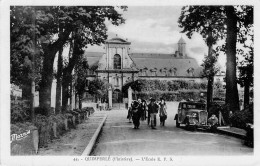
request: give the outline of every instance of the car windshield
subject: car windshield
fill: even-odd
[[[183,103],[183,108],[188,109],[197,109],[204,110],[205,108],[205,104],[191,103]]]

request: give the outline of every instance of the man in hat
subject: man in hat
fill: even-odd
[[[150,100],[150,104],[148,106],[148,112],[150,113],[151,125],[152,129],[155,129],[156,123],[156,115],[158,112],[158,110],[159,106],[155,103],[155,99],[151,98]]]
[[[134,126],[134,129],[138,129],[140,125],[140,119],[141,115],[140,108],[139,110],[140,105],[138,101],[133,101],[131,105],[132,114],[132,118]]]

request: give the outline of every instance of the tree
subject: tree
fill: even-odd
[[[95,79],[91,81],[89,81],[88,86],[88,93],[96,97],[103,97],[104,93],[105,95],[107,90],[105,82],[102,81],[102,80],[95,78],[97,79]]]
[[[42,49],[36,44],[35,39],[35,35],[37,36],[39,32],[35,27],[35,20],[33,19],[35,16],[35,12],[32,8],[28,7],[22,7],[24,8],[16,7],[11,6],[10,9],[10,40],[11,50],[10,63],[11,69],[10,78],[11,76],[10,82],[21,87],[23,91],[23,99],[29,100],[31,95],[31,81],[33,78],[36,82],[36,87],[38,90],[38,84],[42,78],[40,74],[42,67]],[[33,73],[32,68],[33,66],[32,61],[36,64],[34,64],[35,68]],[[33,57],[36,59],[33,61]]]
[[[180,27],[183,28],[182,32],[186,34],[190,39],[194,32],[201,33],[205,40],[208,35],[209,29],[212,28],[212,32],[216,40],[220,40],[226,39],[226,43],[222,46],[217,48],[217,54],[219,54],[219,51],[224,51],[227,57],[226,74],[226,102],[230,107],[230,109],[235,111],[239,109],[238,100],[238,94],[236,78],[236,45],[241,35],[240,30],[242,26],[246,28],[253,23],[253,6],[186,6],[182,8],[181,15],[178,22]]]
[[[143,87],[145,86],[143,81],[137,80],[133,81],[127,83],[122,87],[122,91],[126,98],[128,94],[128,88],[131,87],[131,88],[134,92],[135,94],[135,98],[137,98],[136,93],[137,92],[138,92],[142,91],[142,87]]]
[[[245,47],[249,48],[249,52],[246,53],[246,52],[242,50],[241,49],[239,53],[243,55],[244,56],[244,60],[241,61],[238,65],[239,73],[238,82],[243,88],[244,86],[244,107],[248,106],[249,105],[250,91],[250,87],[254,86],[253,85],[254,73],[253,75],[254,70],[252,69],[254,68],[253,61],[254,63],[253,59],[254,53],[253,42],[248,46],[246,44]],[[252,34],[252,36],[251,35],[253,41],[253,36]]]
[[[83,45],[92,44],[100,44],[104,42],[107,37],[106,31],[107,31],[105,24],[105,18],[111,21],[113,25],[118,25],[124,22],[124,20],[120,14],[112,7],[100,6],[87,7],[85,6],[81,7],[77,7],[60,7],[48,8],[41,13],[44,21],[46,17],[51,19],[53,23],[52,22],[51,28],[44,29],[44,32],[49,33],[53,35],[56,34],[59,29],[62,29],[62,33],[60,33],[58,39],[53,42],[47,42],[44,47],[44,58],[43,67],[42,80],[40,88],[40,104],[42,107],[46,106],[50,106],[51,87],[52,81],[53,65],[54,59],[57,52],[68,40],[70,36],[74,30],[79,28],[79,25],[83,30],[81,37],[85,38]],[[67,68],[65,73],[69,73],[71,68]],[[39,26],[46,26],[46,22]],[[50,27],[50,25],[47,26]]]
[[[217,56],[213,55],[212,56],[211,53],[207,56],[205,56],[202,66],[203,66],[203,77],[206,77],[208,79],[207,94],[207,108],[208,110],[211,106],[212,99],[213,95],[213,91],[214,77],[219,70],[219,69],[216,65],[217,60]]]
[[[38,44],[37,37],[40,33],[36,27],[36,21],[35,19],[37,14],[34,8],[26,7],[16,7],[12,6],[10,9],[10,22],[11,40],[10,38],[11,44],[11,83],[22,87],[23,94],[22,98],[25,100],[30,100],[31,114],[31,119],[34,124],[34,100],[35,88],[39,88],[38,87],[41,77],[40,73],[42,66],[42,60],[41,56],[42,54],[42,50]]]
[[[51,88],[53,77],[53,65],[56,54],[69,40],[72,32],[81,27],[82,29],[81,37],[85,39],[83,45],[86,46],[89,44],[101,44],[107,39],[105,20],[109,20],[112,24],[117,25],[124,23],[124,20],[114,7],[108,6],[60,6],[28,7],[20,6],[11,8],[11,24],[14,31],[20,31],[20,22],[23,22],[24,31],[29,33],[31,32],[35,33],[37,48],[39,47],[42,52],[42,61],[41,80],[39,86],[40,107],[50,107],[51,99]],[[28,44],[26,42],[27,38],[24,38],[26,47]],[[126,7],[120,7],[125,11]],[[35,20],[33,25],[31,20]]]
[[[63,49],[60,49],[59,51],[58,58],[57,73],[56,80],[57,78],[56,91],[56,108],[55,106],[56,111],[54,112],[59,113],[61,112],[61,91],[62,85],[61,87],[62,83],[61,85],[62,80],[62,76],[63,62],[63,56],[62,58]]]
[[[79,109],[81,109],[82,105],[81,101],[84,93],[87,92],[88,80],[86,80],[86,79],[88,75],[89,67],[87,60],[84,58],[80,58],[79,61],[80,62],[76,64],[75,69],[75,83],[76,97],[76,99],[78,95],[79,101]]]

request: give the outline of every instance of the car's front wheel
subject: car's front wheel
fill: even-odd
[[[176,119],[176,127],[180,128],[178,127],[180,127],[180,122],[179,124],[178,119]]]
[[[178,121],[178,114],[176,114],[174,120],[176,120],[176,127],[180,127],[180,123]]]
[[[185,123],[185,127],[188,131],[190,128],[190,124],[188,120],[186,118]]]

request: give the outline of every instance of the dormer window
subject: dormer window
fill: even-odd
[[[194,67],[193,69],[192,67],[188,69],[187,72],[189,76],[194,76]]]
[[[152,68],[154,69],[150,69],[151,75],[152,76],[157,76],[157,68]]]
[[[147,72],[148,68],[146,67],[144,67],[142,71],[143,71],[142,74],[142,76],[147,76]]]
[[[121,69],[121,56],[119,54],[115,54],[114,57],[114,69]]]
[[[163,76],[167,76],[167,68],[163,68],[159,70],[161,71],[159,72],[161,72]]]
[[[177,76],[177,68],[176,67],[172,67],[170,70],[171,77],[172,76]]]

